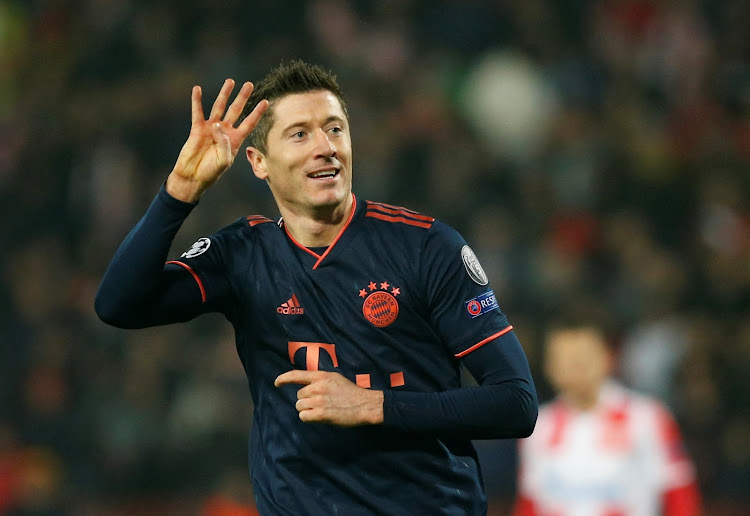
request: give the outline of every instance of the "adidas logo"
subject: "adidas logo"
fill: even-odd
[[[304,314],[304,308],[300,306],[299,301],[294,293],[292,297],[287,301],[283,303],[278,307],[276,311],[281,314],[287,315],[291,315]]]

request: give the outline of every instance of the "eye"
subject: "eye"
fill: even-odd
[[[343,128],[339,126],[334,126],[329,130],[335,134],[339,134],[343,132]]]
[[[303,131],[297,131],[290,136],[295,139],[300,139],[304,138],[305,134],[305,132]]]

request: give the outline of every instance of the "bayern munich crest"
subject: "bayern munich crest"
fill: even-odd
[[[364,302],[362,308],[363,314],[368,321],[377,327],[385,327],[393,323],[397,318],[399,311],[399,305],[396,297],[401,293],[399,288],[393,286],[386,282],[376,283],[371,281],[368,286],[359,290],[359,297],[364,298]]]

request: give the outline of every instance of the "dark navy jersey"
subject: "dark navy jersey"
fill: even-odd
[[[259,216],[244,217],[196,244],[165,266],[165,274],[189,277],[200,306],[195,312],[219,311],[234,325],[238,353],[246,372],[255,407],[249,445],[249,462],[258,508],[263,515],[454,514],[485,514],[486,502],[478,461],[468,433],[454,422],[441,427],[438,419],[454,420],[450,403],[435,398],[435,415],[425,410],[418,393],[441,393],[461,388],[461,360],[490,347],[501,362],[519,361],[517,341],[473,252],[455,229],[411,210],[354,198],[354,208],[344,228],[328,249],[309,249],[294,241],[282,222]],[[385,391],[384,424],[347,428],[301,421],[295,406],[298,385],[274,386],[275,377],[292,369],[336,371],[361,387]],[[536,399],[522,352],[523,374],[504,374],[501,382],[525,381],[535,419]],[[500,362],[498,369],[517,370]]]

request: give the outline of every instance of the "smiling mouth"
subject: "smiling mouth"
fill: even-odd
[[[339,173],[339,169],[327,169],[308,174],[308,177],[314,179],[324,179],[336,177]]]

